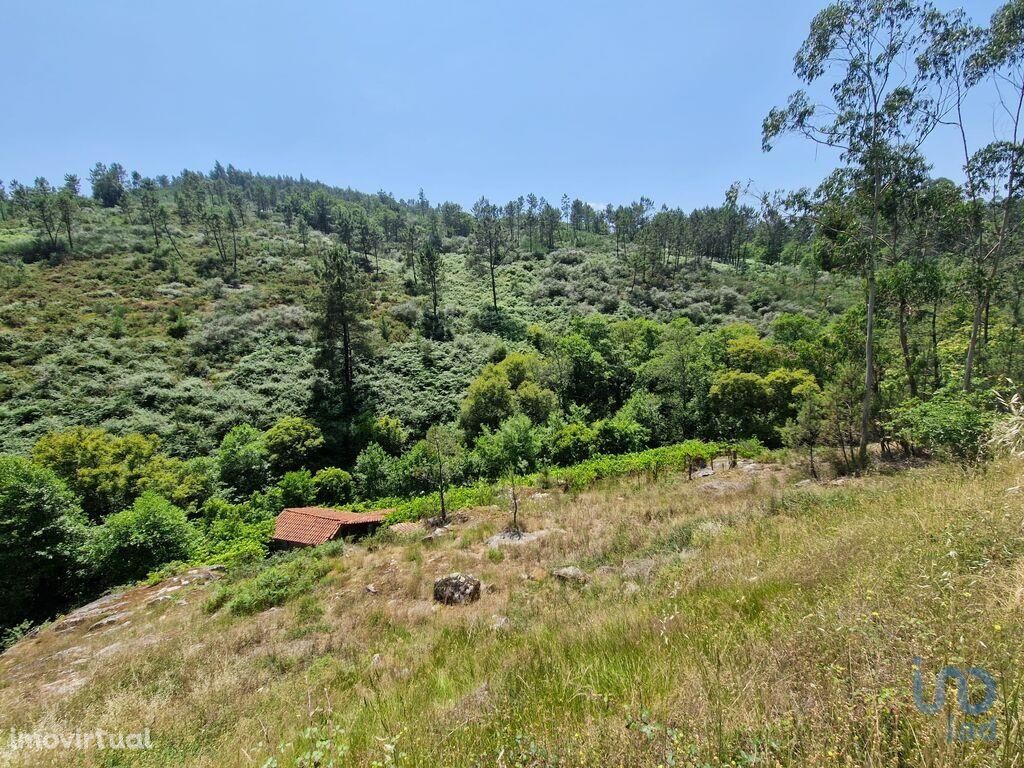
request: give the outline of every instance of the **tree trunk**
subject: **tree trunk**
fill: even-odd
[[[874,259],[870,254],[867,269],[868,292],[867,299],[866,333],[865,344],[865,366],[864,393],[860,423],[860,436],[858,452],[858,462],[861,469],[867,468],[869,433],[870,429],[874,390],[874,345],[875,323],[876,286]]]
[[[965,392],[969,394],[972,390],[972,381],[973,371],[981,328],[983,316],[983,309],[984,301],[980,295],[975,303],[971,334],[965,364],[965,369],[963,387]]]
[[[351,413],[353,402],[353,380],[350,331],[348,322],[344,322],[342,330],[343,332],[343,371],[346,403],[346,407]]]
[[[496,313],[498,310],[498,306],[496,288],[496,281],[495,266],[496,258],[492,256],[489,267],[490,271],[490,275],[492,292],[492,303]]]
[[[910,352],[908,336],[909,338],[907,314],[908,316],[908,304],[905,296],[900,297],[898,313],[899,317],[899,339],[906,373],[908,381],[909,392],[912,397],[917,397],[918,391]]]

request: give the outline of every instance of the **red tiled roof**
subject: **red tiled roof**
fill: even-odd
[[[379,523],[384,519],[387,511],[364,513],[355,513],[319,507],[285,508],[277,518],[275,524],[274,539],[287,542],[314,546],[325,543],[337,537],[345,527]]]

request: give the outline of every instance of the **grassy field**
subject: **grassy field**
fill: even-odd
[[[523,505],[527,526],[547,533],[530,543],[492,547],[486,541],[508,521],[504,510],[478,507],[435,542],[387,535],[371,543],[296,553],[204,587],[186,587],[169,599],[141,602],[109,626],[58,633],[50,627],[0,658],[0,764],[22,765],[257,766],[268,765],[547,766],[1017,766],[1024,763],[1019,720],[1024,598],[1022,464],[998,463],[977,472],[942,466],[921,467],[839,484],[802,484],[784,466],[748,464],[692,482],[683,474],[605,481],[577,496],[537,491]],[[923,658],[926,699],[932,699],[934,674],[945,665],[984,667],[997,682],[997,702],[981,720],[995,717],[996,741],[947,741],[947,714],[963,723],[951,685],[946,710],[932,716],[917,711],[912,694],[912,658]],[[43,732],[151,730],[153,750],[2,753],[10,729]],[[480,576],[483,597],[467,607],[435,607],[430,598],[433,578],[457,570]],[[586,584],[562,583],[550,571],[575,564],[589,575]]]

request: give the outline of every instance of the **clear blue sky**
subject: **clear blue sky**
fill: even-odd
[[[766,112],[795,89],[791,60],[823,0],[786,2],[634,0],[628,3],[539,0],[434,2],[295,0],[291,2],[0,0],[5,64],[0,70],[0,178],[27,182],[41,174],[56,182],[69,170],[84,176],[95,161],[117,161],[146,175],[210,168],[215,160],[256,171],[306,176],[366,191],[386,190],[410,198],[422,186],[432,201],[473,202],[481,193],[499,201],[531,191],[555,200],[564,192],[597,203],[628,201],[642,195],[685,208],[718,202],[730,182],[753,180],[760,190],[811,185],[833,167],[834,158],[797,138],[786,139],[768,156],[760,151],[760,124]],[[952,141],[939,137],[929,147],[936,172],[955,176],[959,164]],[[998,3],[979,0],[965,6],[977,21],[985,21]],[[973,107],[982,118],[993,109],[984,95]]]

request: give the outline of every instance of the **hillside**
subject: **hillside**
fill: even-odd
[[[143,752],[9,753],[10,765],[240,766],[244,765],[551,766],[863,765],[1012,766],[1022,753],[1017,711],[1021,657],[1021,464],[1000,462],[980,471],[930,465],[859,480],[807,485],[783,465],[748,462],[690,482],[684,474],[608,481],[577,496],[536,491],[522,504],[526,526],[540,537],[526,543],[489,545],[507,518],[498,508],[469,508],[447,535],[424,542],[419,533],[296,553],[229,576],[203,571],[189,584],[142,587],[40,631],[0,657],[0,709],[18,731],[73,731],[80,723],[114,732],[149,727],[154,748]],[[1000,682],[996,705],[997,741],[946,742],[946,717],[918,713],[912,698],[912,658],[922,656],[930,674],[944,663],[985,668]],[[430,600],[433,579],[457,570],[478,576],[484,585],[479,602],[441,607]],[[561,581],[552,573],[565,565],[581,568],[585,581]]]
[[[860,203],[853,188],[804,208],[752,201],[734,184],[721,204],[684,212],[642,200],[601,209],[564,195],[560,210],[531,193],[500,206],[482,198],[471,208],[336,188],[302,178],[269,177],[224,166],[153,179],[98,162],[86,198],[72,174],[60,189],[41,178],[0,197],[0,493],[0,563],[11,576],[0,588],[0,648],[11,644],[34,627],[121,585],[216,563],[234,571],[258,566],[270,552],[275,517],[286,507],[323,506],[390,511],[388,522],[415,521],[498,500],[506,487],[556,485],[576,493],[609,476],[698,468],[714,456],[755,458],[782,448],[814,478],[868,474],[876,460],[931,457],[967,463],[1019,452],[1021,408],[1011,391],[1023,368],[1020,288],[1010,257],[977,294],[942,229],[939,209],[890,220],[892,246],[874,274],[857,261]],[[947,189],[945,181],[923,178],[909,193],[929,197]]]
[[[159,247],[139,211],[106,208],[82,202],[75,255],[50,257],[38,252],[33,229],[24,217],[0,221],[0,326],[0,450],[22,452],[43,434],[78,424],[159,435],[170,452],[183,456],[211,453],[231,426],[247,422],[265,430],[281,417],[307,414],[313,397],[316,307],[321,288],[313,267],[337,238],[290,224],[277,211],[256,216],[250,202],[236,234],[242,253],[233,272],[217,263],[215,241],[200,221],[171,221]],[[571,319],[598,314],[612,321],[642,318],[663,322],[686,316],[703,328],[748,321],[764,332],[781,312],[805,312],[825,322],[851,305],[856,285],[841,274],[821,276],[813,290],[796,264],[767,267],[751,260],[742,271],[722,264],[696,265],[638,287],[611,234],[561,233],[554,248],[531,249],[526,235],[509,249],[496,275],[501,315],[489,316],[490,289],[486,278],[471,267],[474,245],[466,236],[445,237],[440,307],[444,332],[433,335],[425,324],[430,299],[423,285],[414,285],[414,258],[430,225],[429,219],[392,201],[416,238],[412,244],[386,239],[366,259],[369,297],[359,383],[364,411],[396,417],[415,432],[455,418],[468,385],[497,351],[536,350],[527,340],[527,329],[535,323],[556,334],[568,333]],[[158,196],[173,211],[173,194],[162,190]]]
[[[342,4],[224,8],[177,3],[13,9],[1,82],[7,113],[0,162],[0,768],[234,768],[640,768],[1023,768],[1024,540],[1024,0],[999,0],[988,19],[926,0],[832,0],[808,21],[798,5],[661,3],[641,8],[594,4]]]

